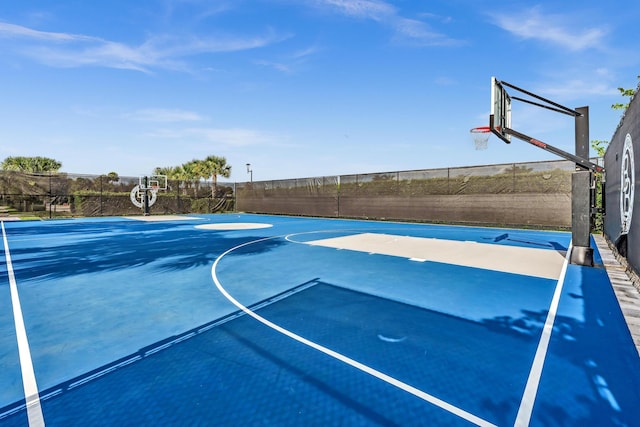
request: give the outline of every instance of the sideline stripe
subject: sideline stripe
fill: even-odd
[[[531,368],[514,425],[520,427],[528,426],[530,421],[538,389],[543,367],[547,352],[558,308],[572,249],[572,244],[570,244],[565,259],[560,276],[557,283],[540,339]]]
[[[214,282],[219,291],[232,303],[241,310],[258,321],[284,335],[364,372],[400,389],[443,409],[455,415],[479,426],[490,427],[495,427],[495,425],[483,419],[465,411],[412,386],[339,353],[316,343],[294,333],[262,317],[233,298],[223,287],[219,281],[216,274],[216,268],[220,260],[226,255],[235,250],[248,245],[282,237],[283,236],[275,236],[244,243],[234,247],[226,251],[219,256],[212,265],[211,274]]]
[[[9,250],[8,242],[3,221],[0,221],[2,230],[7,270],[8,274],[15,326],[21,368],[28,420],[30,427],[44,427],[45,425],[34,371],[25,327],[15,278]]]

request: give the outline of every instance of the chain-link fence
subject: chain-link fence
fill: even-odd
[[[270,181],[264,181],[236,184],[236,197],[238,210],[244,212],[333,217],[339,216],[339,177],[331,176],[330,177],[310,178]]]
[[[575,168],[574,163],[567,161],[539,162],[425,170],[334,176],[236,184],[237,210],[247,212],[372,219],[524,226],[567,228],[571,226],[571,174]]]
[[[32,174],[8,171],[0,171],[0,206],[5,214],[17,213],[46,218],[74,216],[109,216],[142,214],[141,209],[134,204],[132,200],[134,187],[139,184],[139,177],[114,177],[106,175],[85,175],[61,173],[41,174]],[[169,180],[166,191],[158,190],[155,202],[150,209],[153,214],[209,213],[234,210],[233,184],[219,183],[213,191],[211,182]]]
[[[239,183],[218,183],[214,190],[210,181],[169,180],[167,191],[158,191],[156,199],[150,210],[152,214],[179,214],[236,211],[275,214],[372,219],[566,228],[571,227],[571,175],[575,165],[567,160],[468,167],[334,176]],[[0,171],[0,207],[47,218],[66,216],[111,216],[140,214],[142,210],[133,203],[132,189],[139,184],[139,177],[114,177],[106,175],[50,174],[30,174]]]

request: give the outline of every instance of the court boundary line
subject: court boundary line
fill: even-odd
[[[295,233],[282,236],[274,236],[243,243],[227,250],[217,257],[211,268],[211,275],[216,287],[222,294],[228,300],[242,311],[264,325],[300,343],[323,353],[328,356],[344,363],[415,396],[467,421],[471,422],[479,426],[495,427],[495,425],[481,418],[425,392],[351,358],[314,342],[284,328],[266,319],[242,304],[227,292],[218,279],[216,269],[221,259],[228,254],[242,247],[257,243],[280,238],[288,239],[288,237],[300,233]]]
[[[22,311],[10,253],[8,241],[4,225],[4,221],[0,221],[0,225],[2,229],[5,257],[10,288],[11,299],[21,371],[28,421],[30,427],[43,427],[45,426],[35,374]]]
[[[564,285],[570,257],[573,245],[574,244],[570,243],[557,284],[555,289],[542,332],[535,354],[525,388],[514,424],[517,427],[523,427],[529,425],[536,399],[543,368],[548,349],[561,296]]]

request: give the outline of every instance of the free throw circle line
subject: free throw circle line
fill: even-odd
[[[215,285],[225,298],[245,313],[266,326],[300,343],[312,348],[377,378],[455,415],[479,426],[496,427],[491,423],[412,386],[344,355],[305,338],[278,325],[257,314],[247,307],[242,304],[229,294],[227,290],[223,287],[218,278],[216,272],[217,267],[221,259],[228,254],[238,249],[249,245],[283,237],[287,239],[295,234],[283,236],[275,236],[256,240],[238,245],[229,249],[216,258],[212,266],[211,273]]]

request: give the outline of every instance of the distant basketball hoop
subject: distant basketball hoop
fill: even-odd
[[[476,150],[486,150],[488,147],[488,141],[491,131],[489,126],[482,126],[480,127],[472,128],[470,131]]]
[[[143,209],[144,215],[149,215],[149,207],[155,203],[157,199],[159,190],[167,191],[167,175],[153,175],[149,176],[143,175],[139,177],[139,185],[134,186],[130,193],[130,200],[135,206]]]

